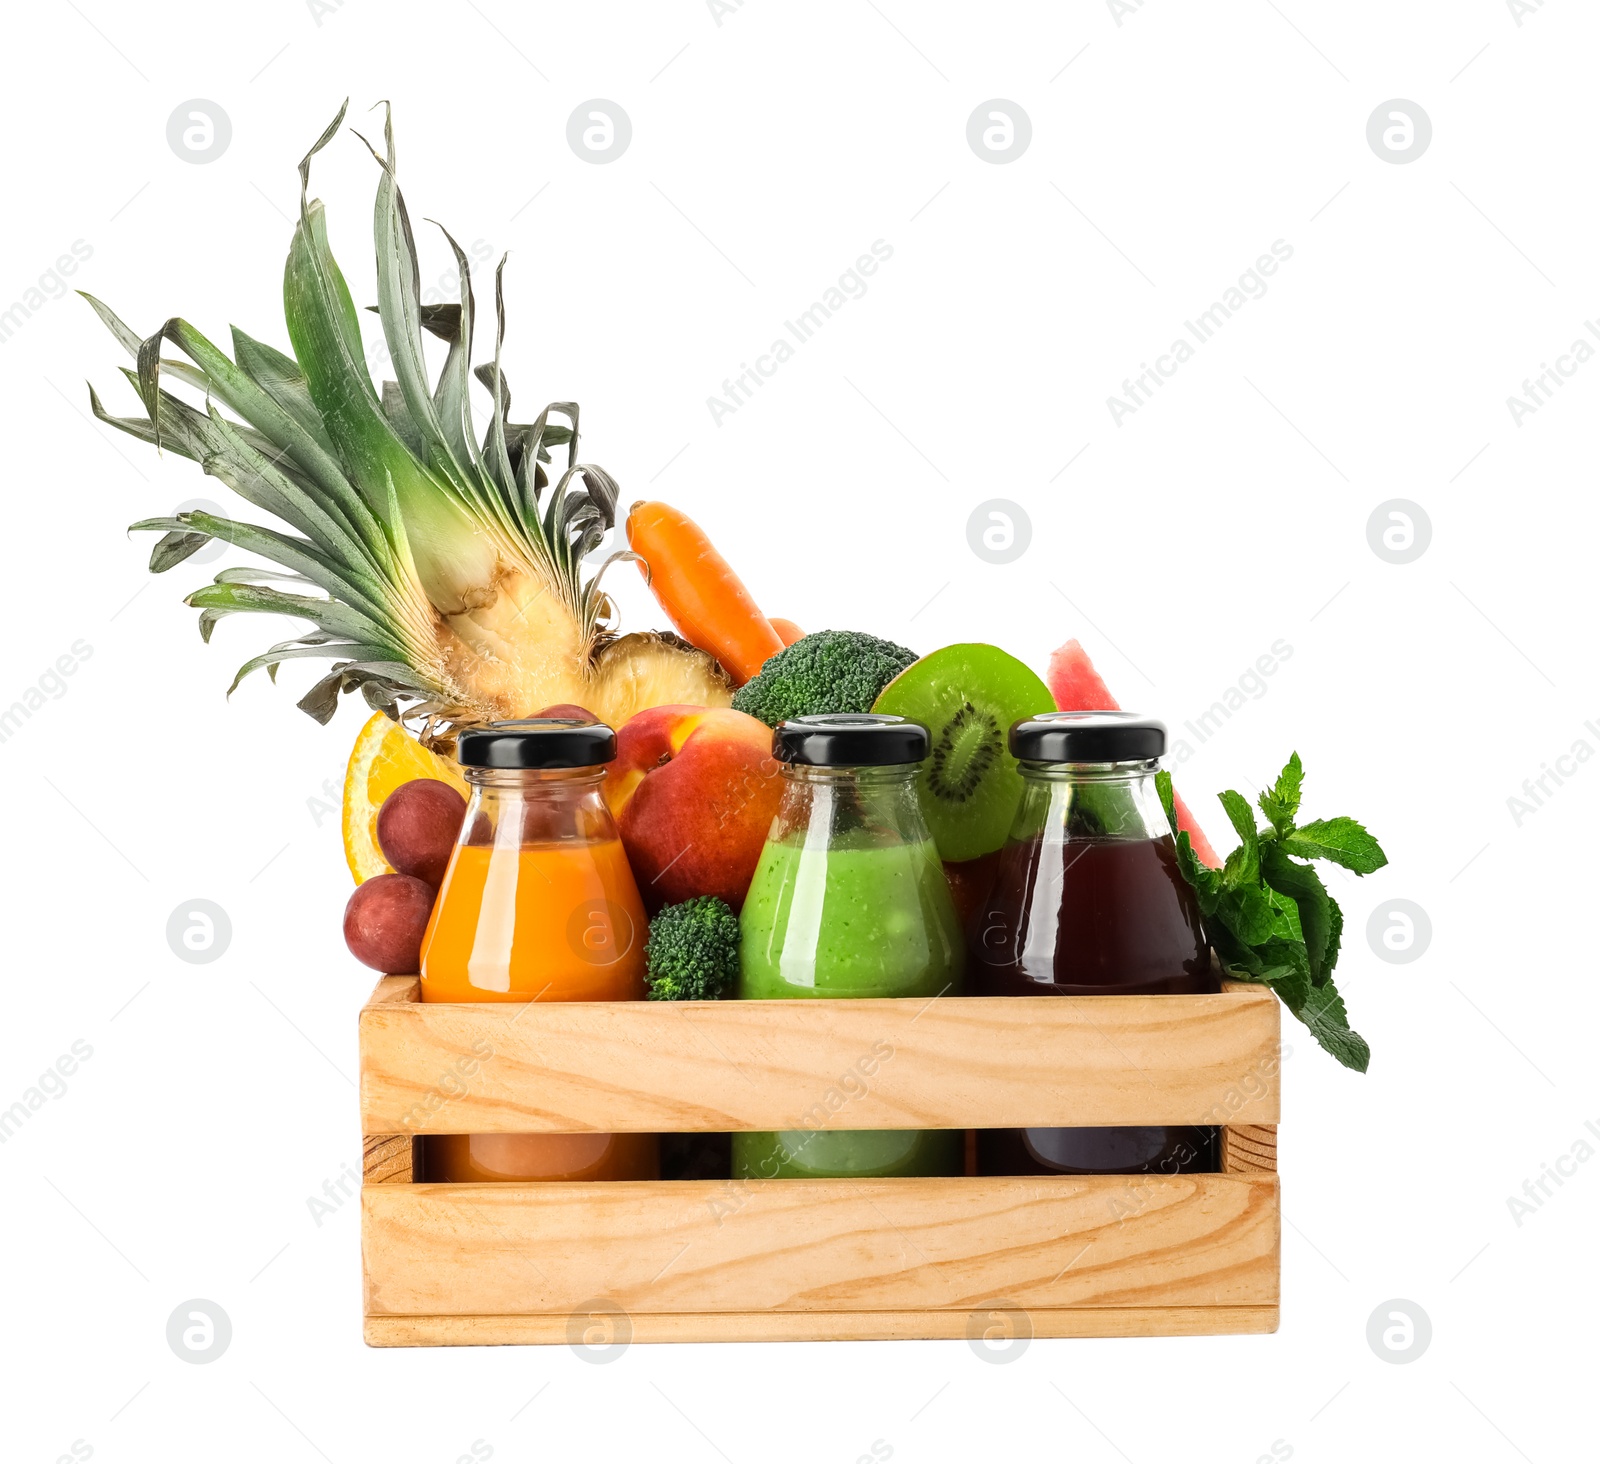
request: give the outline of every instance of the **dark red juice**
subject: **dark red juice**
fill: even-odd
[[[1172,838],[1030,840],[1007,845],[980,917],[970,927],[972,950],[979,963],[976,974],[988,995],[1181,994],[1215,990],[1196,897],[1179,872]]]
[[[1173,839],[1167,835],[1156,838],[1029,838],[1006,845],[990,895],[968,927],[970,990],[981,995],[1187,994],[1218,991],[1194,893],[1178,871]],[[981,1174],[1203,1172],[1216,1168],[1216,1133],[1209,1127],[1144,1127],[1140,1128],[985,1130],[978,1133],[978,1167]]]

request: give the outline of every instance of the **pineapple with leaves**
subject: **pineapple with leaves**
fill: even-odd
[[[422,304],[415,242],[396,178],[392,123],[387,114],[375,209],[378,316],[397,380],[372,384],[351,292],[329,249],[322,203],[308,197],[311,161],[343,123],[344,107],[300,163],[301,207],[284,274],[284,306],[292,357],[233,328],[233,358],[177,317],[143,340],[100,301],[84,296],[135,361],[126,374],[143,402],[145,417],[113,417],[90,388],[95,417],[147,442],[189,458],[283,526],[260,525],[197,511],[139,521],[132,528],[164,532],[151,554],[151,571],[168,571],[215,538],[269,563],[227,568],[189,596],[205,640],[225,615],[256,612],[300,619],[312,627],[247,660],[233,679],[301,657],[335,662],[298,704],[322,723],[332,718],[341,693],[359,690],[373,708],[419,720],[431,741],[457,726],[531,715],[554,703],[577,703],[614,726],[644,707],[666,703],[729,704],[728,679],[710,656],[669,635],[610,633],[611,604],[598,583],[613,554],[586,580],[582,565],[614,523],[619,486],[602,468],[578,461],[578,404],[553,402],[526,425],[509,422],[511,394],[502,363],[504,258],[495,276],[494,362],[472,369],[475,305],[467,258],[444,229],[459,272],[459,304]],[[480,441],[469,398],[473,378],[490,393],[489,423]],[[445,342],[444,363],[431,380],[425,360],[424,332]],[[168,389],[170,382],[203,394],[200,408]],[[557,470],[551,449],[564,449],[565,467]],[[185,359],[163,357],[167,342]]]

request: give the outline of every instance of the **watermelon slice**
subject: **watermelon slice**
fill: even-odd
[[[1113,711],[1121,709],[1077,639],[1070,639],[1051,654],[1046,681],[1060,711]],[[1222,863],[1203,831],[1179,795],[1174,791],[1175,810],[1180,828],[1189,833],[1196,854],[1201,862],[1213,868],[1220,867]]]

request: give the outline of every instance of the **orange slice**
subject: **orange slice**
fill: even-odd
[[[376,832],[377,815],[385,799],[401,784],[419,778],[431,778],[452,784],[465,796],[470,792],[457,767],[422,746],[410,733],[383,713],[377,713],[363,726],[351,752],[344,788],[342,812],[342,833],[347,862],[357,885],[378,874],[393,872],[382,855]]]

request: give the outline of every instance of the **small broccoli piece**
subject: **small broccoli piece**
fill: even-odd
[[[729,994],[738,977],[740,936],[738,919],[726,902],[716,896],[698,896],[662,909],[650,923],[646,953],[648,996],[654,1000],[710,1000]]]
[[[887,683],[919,658],[904,646],[861,632],[826,630],[809,634],[767,659],[759,674],[735,693],[732,705],[773,727],[792,717],[833,713],[868,713]]]

